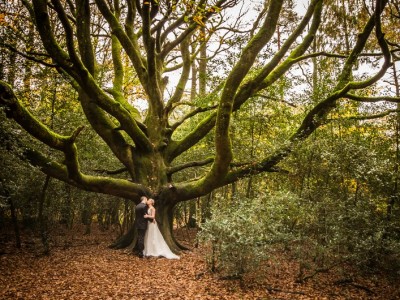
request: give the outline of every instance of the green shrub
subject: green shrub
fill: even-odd
[[[385,214],[378,210],[373,202],[360,200],[355,204],[353,199],[341,199],[335,198],[326,191],[321,191],[321,195],[316,199],[307,199],[301,198],[291,193],[261,194],[254,199],[236,198],[229,202],[225,199],[217,199],[212,209],[212,217],[203,224],[199,236],[199,241],[208,246],[207,261],[211,269],[225,276],[232,276],[239,277],[246,273],[255,271],[261,262],[267,259],[274,248],[285,249],[289,255],[299,262],[299,277],[300,281],[319,270],[324,270],[350,263],[361,268],[369,271],[385,269],[395,274],[399,272],[400,262],[400,245],[398,225],[398,219],[388,222]]]
[[[203,224],[199,236],[200,242],[209,246],[209,250],[207,260],[211,269],[227,276],[241,276],[246,273],[254,271],[258,267],[260,262],[268,258],[269,249],[278,243],[285,243],[293,238],[290,233],[296,218],[291,211],[297,200],[295,196],[291,194],[280,194],[275,196],[265,195],[252,199],[243,198],[235,200],[228,205],[213,206],[212,211],[212,217]]]

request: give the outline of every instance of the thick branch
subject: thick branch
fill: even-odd
[[[89,0],[77,0],[77,20],[76,24],[77,28],[77,38],[79,49],[82,59],[83,63],[93,77],[95,70],[95,60],[90,30],[91,23],[90,22],[91,15],[90,13]]]
[[[65,165],[57,163],[46,158],[38,152],[27,148],[27,156],[33,165],[41,167],[44,173],[86,190],[109,194],[129,198],[142,194],[145,189],[144,187],[125,180],[102,177],[95,177],[82,174],[79,167],[77,151],[75,144],[75,140],[83,128],[82,126],[76,130],[69,136],[62,136],[52,131],[40,122],[22,106],[12,91],[10,86],[4,82],[0,80],[0,105],[5,107],[7,117],[13,118],[18,123],[29,133],[40,141],[52,148],[63,152],[65,156]]]
[[[323,101],[318,104],[308,113],[303,122],[295,134],[291,137],[291,141],[301,140],[307,137],[324,122],[325,117],[332,109],[336,107],[336,101],[340,98],[346,95],[346,94],[350,89],[361,88],[368,86],[375,82],[384,75],[383,69],[386,71],[390,64],[386,61],[390,58],[390,53],[385,55],[385,62],[379,72],[368,80],[360,82],[349,82],[353,66],[357,62],[357,58],[364,48],[367,41],[374,27],[376,20],[376,15],[380,15],[381,11],[375,11],[374,15],[369,20],[365,26],[363,32],[359,35],[356,43],[351,53],[346,61],[342,71],[338,79],[338,83],[331,94]],[[384,41],[382,41],[383,37],[377,37],[380,41],[381,47],[384,53],[389,51],[385,48]]]
[[[136,11],[137,13],[136,6],[136,2],[134,1],[127,1],[127,13],[125,21],[125,28],[127,36],[131,41],[133,43],[134,39],[136,38],[134,32],[134,23],[136,16]]]
[[[172,41],[166,43],[159,56],[163,59],[178,45],[192,33],[198,27],[198,23],[192,20],[191,23],[186,30],[185,30],[177,37]],[[168,27],[166,31],[161,37],[161,39],[166,38],[169,32],[181,25],[185,21],[185,16],[183,16],[169,28]],[[204,13],[203,22],[210,18],[212,15],[216,13],[216,10],[210,10]],[[219,0],[214,6],[218,8],[224,7],[224,4],[229,4],[230,0]],[[196,12],[204,12],[204,6],[206,1],[201,0],[197,7]]]
[[[372,97],[362,96],[358,96],[354,94],[348,93],[343,96],[343,97],[354,101],[361,102],[366,102],[371,103],[384,101],[396,103],[400,103],[400,97],[382,96]]]
[[[45,1],[41,0],[33,0],[36,18],[42,22],[37,22],[37,26],[43,43],[46,49],[51,56],[66,72],[72,76],[85,92],[91,94],[91,101],[96,101],[99,106],[118,119],[124,129],[137,145],[145,149],[151,150],[151,145],[147,138],[140,129],[134,120],[133,116],[126,109],[122,108],[120,103],[116,102],[105,94],[98,86],[90,73],[90,70],[86,69],[77,57],[74,49],[72,49],[73,45],[71,29],[70,25],[61,6],[57,0],[53,0],[65,27],[69,37],[67,41],[70,54],[74,56],[74,65],[70,64],[68,56],[58,45],[53,35]],[[113,18],[109,17],[116,22],[115,18],[102,0],[98,0],[106,6],[106,10]]]
[[[64,10],[59,0],[51,0],[63,26],[65,31],[65,36],[66,44],[69,55],[70,58],[75,65],[79,66],[82,64],[75,50],[74,41],[74,32],[67,15]]]
[[[161,91],[159,86],[160,78],[159,70],[157,66],[157,62],[156,45],[155,40],[151,34],[151,22],[153,15],[153,13],[157,13],[158,9],[158,4],[155,3],[155,1],[144,1],[143,3],[141,17],[142,15],[142,26],[143,40],[144,46],[146,50],[147,64],[147,75],[148,82],[145,82],[144,87],[149,95],[149,99],[150,109],[155,112],[157,116],[161,117],[161,111],[163,106],[162,101]]]
[[[167,174],[170,175],[188,168],[193,167],[203,166],[209,164],[213,162],[214,158],[208,158],[202,161],[196,161],[190,162],[180,165],[172,167],[171,167],[167,170]]]
[[[185,197],[193,198],[193,195],[202,194],[213,189],[220,184],[221,178],[225,178],[232,158],[232,153],[229,135],[229,127],[233,104],[234,96],[241,82],[252,66],[258,54],[270,39],[272,37],[275,30],[282,6],[283,0],[271,2],[267,16],[262,27],[245,48],[242,53],[239,60],[232,70],[227,79],[222,93],[216,118],[215,133],[215,143],[216,153],[214,161],[209,172],[204,177],[197,181],[181,184],[181,193],[180,197],[187,198]],[[213,119],[213,115],[207,119],[209,120]],[[210,121],[208,125],[214,125]]]
[[[210,171],[205,177],[203,181],[204,186],[214,186],[216,179],[225,176],[232,158],[232,152],[229,134],[229,127],[233,104],[235,94],[241,82],[252,66],[258,54],[270,39],[274,33],[283,3],[283,1],[274,1],[270,3],[269,10],[262,27],[259,31],[250,41],[243,51],[237,63],[233,68],[226,81],[222,94],[216,118],[215,133],[215,144],[216,152],[215,159]]]
[[[175,92],[168,102],[165,109],[165,114],[169,115],[168,114],[171,109],[173,104],[178,102],[181,99],[184,92],[185,87],[189,78],[190,72],[191,63],[189,47],[189,38],[181,43],[181,51],[183,63],[183,67],[181,75],[178,84],[177,84]]]
[[[187,120],[200,113],[216,109],[217,107],[217,105],[213,105],[215,106],[203,107],[199,107],[193,110],[184,116],[178,121],[171,126],[171,128],[173,131]]]
[[[90,101],[90,97],[87,96],[84,92],[79,89],[79,98],[82,105],[83,110],[86,116],[92,127],[106,143],[110,148],[115,155],[121,162],[130,172],[131,178],[135,181],[135,175],[133,172],[134,169],[133,164],[133,151],[132,147],[126,140],[122,133],[118,130],[116,126],[107,114],[94,103]]]
[[[251,175],[256,175],[265,172],[275,172],[279,169],[276,166],[279,162],[289,155],[295,145],[294,143],[283,146],[280,150],[279,148],[275,153],[268,157],[264,159],[260,162],[249,165],[247,165],[237,168],[232,169],[227,175],[224,180],[224,185],[234,182],[241,178],[247,177]]]
[[[220,114],[219,119],[225,121],[219,127],[222,131],[216,135],[219,142],[217,147],[222,146],[219,150],[221,154],[220,158],[230,160],[229,156],[231,152],[229,139],[227,134],[228,130],[232,103],[228,103],[234,99],[234,94],[240,83],[252,65],[258,53],[271,38],[275,29],[271,24],[276,26],[276,24],[282,4],[282,1],[277,1],[272,3],[269,10],[263,25],[263,27],[253,38],[243,52],[239,61],[234,68],[225,83],[224,90],[221,99],[226,99],[221,101],[219,110]],[[215,126],[216,115],[212,114],[200,123],[184,140],[170,144],[169,159],[171,160],[178,155],[188,149],[187,147],[191,146],[198,142],[198,137],[203,137]],[[230,162],[226,161],[224,165],[225,171]],[[224,100],[227,104],[225,105],[221,104]],[[224,110],[223,114],[220,113]]]
[[[146,86],[148,74],[146,68],[143,63],[144,60],[141,55],[137,46],[123,30],[120,23],[110,10],[104,0],[95,0],[96,3],[100,11],[105,18],[109,24],[113,32],[118,38],[131,61],[142,84]]]
[[[353,116],[335,119],[331,119],[327,121],[332,121],[351,120],[369,120],[382,118],[394,113],[400,113],[400,110],[394,109],[392,110],[388,110],[377,114],[371,115],[357,116]]]
[[[253,165],[245,166],[230,171],[217,185],[222,186],[247,176],[263,172],[274,171],[276,165],[291,153],[293,149],[300,141],[305,139],[314,131],[325,122],[325,117],[336,105],[336,101],[347,93],[351,88],[361,88],[373,83],[381,77],[384,70],[391,64],[387,62],[390,52],[385,47],[385,42],[378,28],[377,35],[382,51],[385,55],[386,60],[380,71],[370,79],[357,84],[349,82],[351,70],[356,61],[372,31],[375,23],[380,26],[375,14],[367,23],[363,31],[358,37],[356,44],[347,60],[340,76],[338,84],[333,91],[328,97],[313,108],[307,115],[298,130],[282,148],[277,150],[274,154],[266,158],[259,163]],[[207,191],[207,186],[203,185],[205,179],[201,179],[195,182],[175,184],[176,188],[180,193],[180,197],[187,199],[194,198],[199,191],[203,192]],[[382,6],[374,12],[378,15],[381,14]]]
[[[212,128],[214,128],[215,124],[216,117],[216,113],[212,113],[212,114],[199,123],[199,125],[186,136],[183,140],[179,141],[172,141],[168,146],[166,153],[166,159],[169,163],[176,157],[187,150],[200,141],[203,137],[209,133]]]
[[[142,185],[131,182],[127,180],[110,178],[108,177],[98,177],[81,174],[79,181],[75,181],[70,178],[67,169],[64,165],[48,159],[37,151],[27,148],[25,150],[25,157],[29,160],[32,165],[39,167],[41,171],[50,176],[87,191],[102,193],[132,200],[133,199],[137,199],[144,194],[149,193],[148,189]]]
[[[42,41],[45,48],[52,58],[56,63],[64,68],[69,73],[72,69],[72,63],[68,55],[60,46],[57,42],[52,31],[50,23],[49,15],[47,9],[47,1],[43,0],[32,0],[33,5],[34,15],[35,20],[41,20],[36,22],[36,26],[39,32]]]
[[[12,118],[24,128],[29,133],[40,141],[44,143],[52,148],[63,151],[65,148],[69,137],[60,135],[52,131],[46,126],[37,119],[25,108],[17,98],[13,92],[11,86],[4,82],[0,80],[0,106],[5,107],[5,111],[8,118]]]
[[[266,66],[260,71],[256,77],[242,86],[235,97],[235,101],[234,110],[238,109],[242,104],[254,94],[270,85],[283,75],[288,69],[296,63],[295,59],[303,54],[310,46],[318,29],[321,20],[322,4],[322,0],[314,0],[309,7],[301,22],[285,42],[280,49]],[[287,52],[292,44],[296,41],[309,22],[312,16],[314,16],[311,26],[308,33],[300,45],[291,52],[288,58],[277,67],[278,64]]]
[[[265,159],[260,163],[254,166],[240,169],[230,172],[226,178],[226,182],[229,183],[246,176],[250,174],[256,174],[270,170],[278,163],[290,153],[297,143],[307,137],[320,126],[324,123],[324,118],[336,105],[336,100],[345,95],[350,88],[351,87],[364,86],[365,82],[361,84],[344,84],[344,81],[349,77],[349,73],[359,54],[363,49],[376,21],[375,16],[372,16],[366,25],[362,34],[359,35],[358,40],[344,67],[338,84],[331,95],[317,105],[310,111],[297,131],[290,139],[290,143],[289,143],[280,149],[273,155]],[[381,71],[375,76],[373,76],[374,80],[379,77],[383,76]],[[367,80],[368,84],[372,84],[373,80]],[[387,49],[382,49],[384,53],[388,53]],[[374,13],[379,14],[382,12],[378,10]],[[381,68],[387,68],[386,64]],[[380,47],[384,48],[384,44]]]

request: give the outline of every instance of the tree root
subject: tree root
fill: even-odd
[[[284,290],[277,288],[275,288],[271,286],[267,286],[266,289],[270,292],[277,292],[290,294],[294,294],[303,295],[307,296],[307,294],[303,292],[299,291],[294,291]]]
[[[375,294],[372,290],[365,286],[358,284],[353,281],[354,280],[350,278],[346,278],[344,279],[338,280],[334,282],[335,285],[339,285],[343,286],[346,285],[351,286],[355,288],[360,289],[365,291],[369,294]]]

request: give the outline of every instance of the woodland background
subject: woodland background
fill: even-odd
[[[41,167],[31,165],[24,155],[27,146],[40,150],[50,157],[57,157],[54,149],[46,148],[11,119],[6,105],[1,106],[0,121],[0,299],[315,299],[400,299],[400,202],[399,197],[400,131],[399,86],[397,68],[400,5],[399,1],[390,1],[382,17],[386,38],[391,41],[393,62],[381,80],[362,90],[364,101],[345,98],[327,114],[317,130],[299,144],[274,168],[265,173],[256,172],[193,199],[177,202],[173,211],[173,232],[179,243],[189,250],[181,251],[181,260],[175,261],[153,258],[143,261],[131,255],[131,249],[116,250],[108,247],[133,228],[135,203],[132,199],[86,191],[42,173]],[[312,47],[313,51],[329,49],[329,55],[316,56],[300,64],[232,113],[229,134],[235,153],[235,161],[253,165],[286,143],[287,139],[311,110],[329,94],[343,65],[338,60],[347,56],[375,1],[327,1],[327,9]],[[76,141],[81,167],[91,174],[118,173],[119,162],[96,132],[90,128],[78,99],[78,92],[70,86],[65,74],[37,61],[35,27],[18,19],[24,7],[17,0],[0,12],[2,30],[0,78],[12,86],[20,101],[37,119],[55,132],[68,132],[84,124],[86,128]],[[238,23],[224,30],[224,37],[209,43],[206,69],[197,80],[206,80],[207,89],[220,84],[238,60],[251,31],[234,31]],[[382,66],[382,55],[376,55],[377,43],[370,43],[354,66],[353,78],[366,79]],[[218,138],[210,131],[178,161],[196,161],[214,152]],[[274,36],[273,43],[281,44],[302,3],[288,0],[282,15],[279,34]],[[139,99],[135,104],[143,118],[150,111],[142,101],[143,91],[127,61],[125,90]],[[216,107],[216,100],[198,92],[199,86],[188,85],[182,101],[193,101],[190,107]],[[110,44],[105,43],[98,50],[108,58],[98,71],[99,82],[111,82]],[[173,179],[178,183],[208,171],[206,163],[181,170]],[[182,123],[180,136],[190,133],[203,120],[196,115]],[[173,115],[176,119],[189,111],[182,108]],[[259,13],[264,7],[261,1],[257,7]],[[238,20],[246,20],[244,13]],[[19,42],[12,43],[16,35]]]

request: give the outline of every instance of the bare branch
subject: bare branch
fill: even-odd
[[[38,63],[45,66],[54,68],[58,66],[55,64],[49,63],[44,60],[46,59],[40,59],[35,56],[42,56],[47,58],[48,60],[49,56],[48,54],[41,53],[29,52],[25,53],[18,50],[18,49],[11,45],[3,43],[0,43],[0,47],[3,47],[8,49],[13,52],[14,52],[23,57],[27,59]]]

